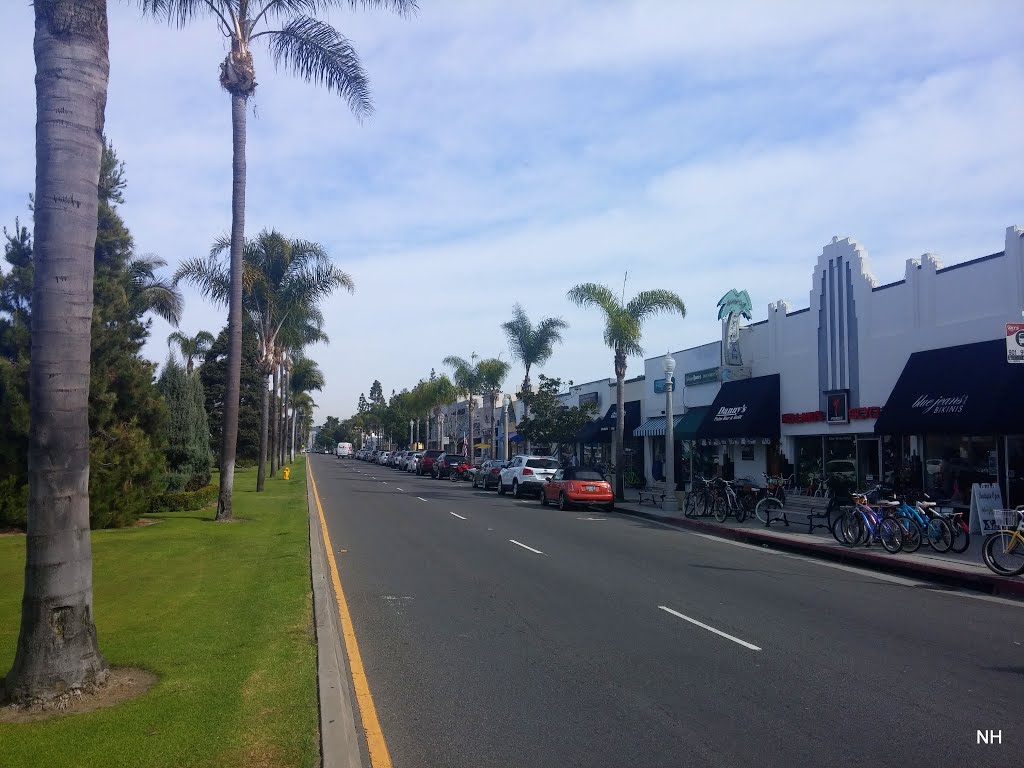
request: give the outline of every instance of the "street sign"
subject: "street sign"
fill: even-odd
[[[1006,350],[1008,363],[1024,363],[1024,323],[1007,323],[1005,327],[1006,329]]]

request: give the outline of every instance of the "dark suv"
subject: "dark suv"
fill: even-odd
[[[432,463],[432,474],[435,479],[444,479],[448,478],[453,470],[458,471],[459,466],[467,461],[465,455],[443,453]]]
[[[417,475],[432,474],[433,465],[436,459],[445,452],[437,449],[431,449],[423,452],[416,471]]]

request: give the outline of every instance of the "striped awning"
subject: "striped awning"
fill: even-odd
[[[660,436],[664,436],[666,432],[666,416],[661,416],[648,419],[633,431],[633,437]],[[684,416],[680,415],[673,418],[673,430],[677,429]]]

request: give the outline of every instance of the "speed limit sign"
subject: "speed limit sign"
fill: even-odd
[[[1006,341],[1007,363],[1024,363],[1024,323],[1006,323]]]

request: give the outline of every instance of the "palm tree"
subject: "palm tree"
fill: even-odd
[[[187,374],[191,375],[194,370],[194,365],[197,358],[203,360],[215,342],[215,338],[210,332],[200,331],[194,336],[189,336],[179,330],[168,335],[168,346],[177,346],[180,353],[185,360]]]
[[[238,423],[242,345],[244,224],[246,179],[246,107],[257,86],[251,46],[258,39],[263,37],[276,68],[285,68],[304,80],[327,88],[345,100],[357,118],[362,119],[373,111],[367,78],[353,45],[332,26],[307,14],[344,5],[391,9],[403,17],[416,11],[416,0],[142,0],[143,11],[181,27],[200,16],[212,16],[218,29],[230,43],[230,50],[220,68],[220,82],[231,98],[232,132],[232,209],[228,303],[227,390],[225,394],[217,519],[230,519]],[[268,27],[272,20],[281,26]]]
[[[291,392],[290,383],[291,371],[295,354],[307,345],[319,342],[328,343],[329,339],[322,329],[324,319],[318,307],[314,304],[298,307],[283,324],[277,338],[275,361],[280,371],[280,381],[275,377],[275,397],[273,405],[277,408],[275,419],[276,428],[272,435],[275,449],[273,454],[279,467],[285,463],[287,429],[286,418]],[[274,461],[271,466],[273,476]],[[348,287],[351,291],[351,280]]]
[[[36,67],[36,184],[34,196],[34,269],[31,331],[28,535],[20,630],[14,661],[5,681],[5,694],[16,704],[42,703],[59,706],[105,682],[109,666],[99,650],[93,617],[92,566],[89,519],[89,436],[88,411],[94,263],[99,201],[97,192],[103,148],[102,132],[109,74],[106,0],[79,0],[71,10],[60,0],[35,0],[34,47]]]
[[[261,355],[260,364],[268,382],[263,399],[257,491],[263,489],[271,408],[271,378],[275,395],[279,381],[277,377],[281,340],[299,335],[316,340],[326,340],[322,333],[323,317],[318,307],[319,302],[338,288],[354,291],[351,277],[333,265],[322,246],[309,241],[288,239],[274,230],[264,230],[254,239],[246,241],[243,261],[244,307],[257,334]],[[228,303],[230,295],[230,267],[218,258],[232,247],[229,239],[221,238],[215,243],[207,259],[193,258],[182,263],[175,276],[175,281],[184,280],[196,286],[205,297],[219,304]],[[218,504],[217,520],[230,519],[231,506]]]
[[[494,413],[497,399],[502,391],[504,382],[509,372],[510,364],[497,358],[481,360],[478,366],[480,390],[488,399],[489,405],[489,441],[491,445],[490,454],[492,458],[496,455],[494,443]]]
[[[525,373],[523,384],[523,391],[530,391],[530,371],[532,367],[542,365],[553,355],[553,344],[562,342],[561,332],[568,328],[568,323],[560,318],[544,318],[536,326],[532,325],[522,306],[517,303],[513,309],[513,319],[501,325],[507,337],[512,357],[524,365]]]
[[[686,311],[682,299],[674,292],[661,289],[640,292],[627,303],[606,286],[594,283],[584,283],[574,287],[567,294],[568,299],[579,307],[586,308],[596,307],[603,312],[605,321],[604,342],[614,353],[614,368],[616,379],[616,404],[615,463],[617,470],[615,474],[616,498],[624,499],[623,471],[624,461],[623,443],[624,419],[624,384],[628,355],[643,355],[641,343],[643,321],[648,317],[659,312],[675,312],[684,318]]]
[[[454,384],[460,395],[466,396],[468,404],[468,419],[466,451],[468,457],[471,463],[474,457],[473,432],[473,416],[474,396],[480,391],[481,379],[479,366],[476,362],[476,355],[474,354],[471,362],[457,356],[449,356],[443,359],[443,364],[452,368]]]
[[[309,393],[313,391],[321,391],[326,383],[324,376],[317,363],[300,352],[295,352],[292,356],[289,378],[289,394],[292,410],[291,422],[289,431],[291,436],[289,453],[292,462],[294,459],[296,432],[300,408],[305,404],[306,400],[312,402]]]

